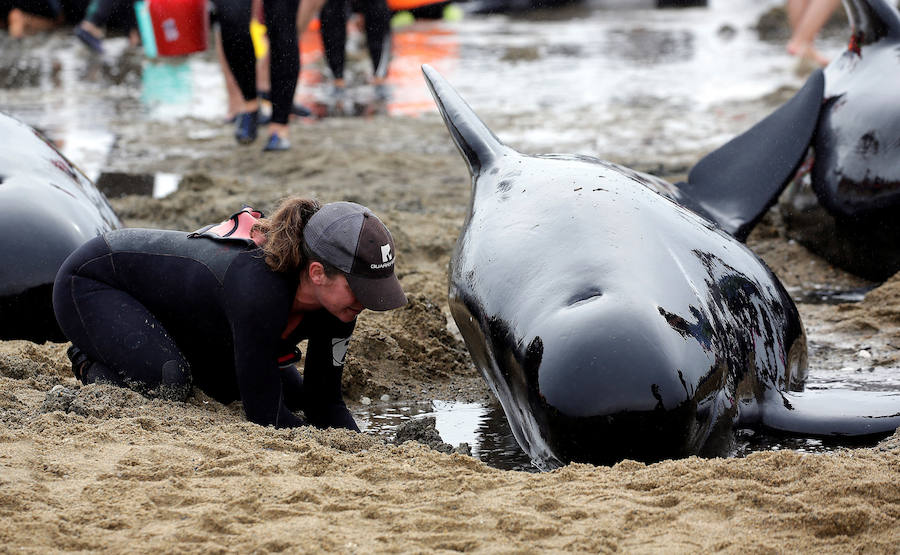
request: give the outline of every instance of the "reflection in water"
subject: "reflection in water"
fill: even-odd
[[[163,198],[175,192],[178,188],[181,176],[173,173],[137,174],[122,172],[103,172],[95,180],[96,187],[109,198],[114,198],[129,195],[147,196],[158,199]]]
[[[511,432],[502,409],[497,402],[489,405],[437,400],[430,402],[408,404],[393,402],[381,402],[359,408],[354,412],[354,416],[363,431],[389,441],[394,439],[397,427],[409,419],[435,416],[437,430],[444,442],[456,446],[460,443],[468,443],[474,457],[495,468],[533,472],[537,471],[526,454],[522,451]]]
[[[861,302],[864,298],[866,294],[875,287],[869,286],[843,290],[833,289],[824,289],[820,288],[808,290],[790,290],[792,296],[797,302],[811,304],[832,304],[855,303]]]
[[[144,63],[142,74],[141,102],[148,107],[153,107],[162,104],[169,104],[190,106],[192,98],[192,79],[190,67],[185,61],[179,60],[174,62],[166,61],[149,61]]]

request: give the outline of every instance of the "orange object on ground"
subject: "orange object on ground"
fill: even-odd
[[[207,7],[207,0],[148,0],[148,6],[158,53],[161,56],[179,56],[206,50],[207,45],[209,29]]]
[[[410,10],[434,4],[447,3],[447,0],[388,0],[387,3],[391,11],[395,12],[397,11]]]

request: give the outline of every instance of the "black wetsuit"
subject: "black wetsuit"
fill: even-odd
[[[320,13],[321,35],[326,59],[335,79],[343,79],[348,18],[351,9],[363,13],[367,45],[373,66],[373,76],[380,78],[386,77],[388,69],[391,51],[390,19],[391,13],[385,0],[367,0],[348,2],[348,0],[327,0]]]
[[[305,422],[290,411],[302,409],[310,423],[319,427],[342,427],[359,430],[342,399],[341,382],[344,354],[356,321],[343,323],[324,309],[305,313],[298,326],[282,339],[298,284],[296,277],[274,272],[265,264],[261,250],[248,241],[217,240],[174,231],[128,229],[112,231],[89,241],[66,259],[56,278],[53,299],[56,315],[63,332],[91,361],[82,380],[88,383],[102,378],[150,394],[189,392],[191,383],[214,398],[225,403],[240,399],[248,419],[258,424],[292,428]],[[308,339],[304,377],[286,360],[302,339]]]
[[[252,0],[212,0],[215,8],[215,18],[219,25],[225,58],[245,101],[250,101],[257,98],[256,79],[256,59],[250,31],[250,24],[252,16]]]
[[[293,105],[293,101],[300,69],[300,58],[297,37],[296,19],[300,0],[263,0],[264,17],[269,41],[269,51],[272,112],[271,122],[282,124],[287,124]]]

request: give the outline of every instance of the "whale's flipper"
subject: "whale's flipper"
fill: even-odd
[[[687,204],[706,214],[739,240],[744,241],[763,214],[772,205],[794,175],[805,157],[815,129],[824,95],[824,76],[822,70],[816,70],[793,98],[750,129],[704,157],[690,170],[687,183],[682,182],[675,184],[685,195]]]
[[[760,425],[770,430],[793,435],[840,438],[873,436],[890,434],[900,426],[900,393],[847,390],[808,390],[801,392],[786,392],[769,390],[759,413]]]
[[[851,45],[856,44],[861,46],[876,42],[886,37],[900,38],[900,18],[896,9],[883,0],[845,0],[844,4],[852,30],[852,36]]]
[[[427,84],[433,96],[446,125],[456,145],[469,167],[470,173],[474,176],[479,174],[482,169],[490,166],[491,162],[506,152],[513,152],[497,138],[446,80],[433,68],[426,64],[421,67]]]

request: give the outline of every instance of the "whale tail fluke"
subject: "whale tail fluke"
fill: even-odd
[[[759,424],[766,429],[785,434],[837,439],[862,438],[888,435],[900,427],[900,394],[893,392],[882,392],[847,390],[808,390],[801,392],[768,391],[761,411]]]
[[[425,80],[438,107],[442,117],[457,147],[468,165],[472,176],[479,174],[483,168],[490,166],[492,161],[511,149],[503,144],[474,112],[451,85],[433,68],[426,64],[422,68]]]
[[[896,8],[885,0],[845,0],[844,4],[852,30],[853,38],[850,44],[865,45],[876,42],[886,37],[890,37],[900,40],[900,14]]]
[[[790,100],[750,129],[704,157],[690,170],[687,181],[675,184],[687,196],[686,203],[705,214],[738,239],[744,241],[768,208],[772,206],[795,174],[805,157],[816,127],[824,93],[824,76],[822,70],[816,70],[798,93]]]

